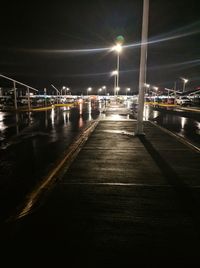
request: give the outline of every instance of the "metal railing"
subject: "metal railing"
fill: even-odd
[[[17,94],[16,90],[17,92],[16,84],[19,84],[27,88],[28,104],[28,110],[32,109],[31,108],[30,97],[30,89],[32,89],[34,91],[38,92],[38,90],[28,85],[16,80],[1,74],[0,73],[0,77],[4,78],[5,79],[13,82],[14,98],[14,106],[16,110],[18,109],[17,102]]]

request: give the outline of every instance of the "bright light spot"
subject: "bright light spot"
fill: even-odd
[[[184,129],[187,119],[185,117],[181,117],[181,128]]]
[[[190,80],[187,79],[183,79],[184,83],[186,83]]]
[[[66,112],[64,112],[63,115],[64,126],[66,126]]]
[[[0,112],[0,131],[2,131],[6,129],[7,127],[4,123],[3,121],[4,119],[5,114],[2,112]]]
[[[113,70],[115,71],[112,71],[111,75],[118,75],[118,71],[117,70]]]
[[[82,98],[79,102],[79,114],[82,115],[83,111],[83,103]]]
[[[51,111],[51,117],[52,125],[54,128],[55,120],[55,112],[53,107]]]
[[[80,116],[79,121],[79,128],[82,128],[83,126],[83,122],[84,124],[82,116]]]
[[[116,121],[121,119],[121,116],[118,114],[112,114],[111,116],[112,120],[115,120]]]
[[[122,50],[122,45],[120,44],[118,44],[116,45],[111,49],[118,52],[119,54]]]

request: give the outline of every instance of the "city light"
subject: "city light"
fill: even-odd
[[[115,45],[112,49],[112,50],[118,52],[116,53],[121,53],[122,49],[122,45],[120,44]]]
[[[111,75],[114,76],[118,75],[118,71],[117,70],[113,70],[115,71],[112,71]]]

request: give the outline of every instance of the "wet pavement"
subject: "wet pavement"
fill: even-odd
[[[187,110],[188,108],[175,109],[173,108],[159,108],[147,106],[145,108],[145,118],[150,120],[167,129],[178,135],[193,144],[199,148],[200,148],[200,111],[194,113],[189,110]]]
[[[18,207],[25,197],[42,179],[55,165],[63,155],[65,151],[76,138],[88,125],[92,120],[99,118],[99,107],[95,102],[78,107],[74,107],[68,110],[67,107],[53,109],[41,112],[21,113],[14,114],[7,112],[0,112],[0,199],[0,222],[4,220]]]
[[[4,226],[4,255],[18,253],[20,265],[27,264],[27,257],[31,264],[53,264],[57,266],[82,267],[191,267],[199,264],[200,243],[200,234],[199,191],[200,187],[199,174],[199,165],[200,155],[175,138],[149,122],[145,122],[145,136],[137,137],[132,134],[137,124],[134,120],[101,120],[70,167],[62,176],[56,186],[43,196],[35,210],[30,214],[17,221]]]

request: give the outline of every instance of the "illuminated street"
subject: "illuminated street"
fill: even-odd
[[[143,268],[200,267],[200,89],[200,21],[199,16],[200,4],[198,0],[175,0],[171,1],[155,0],[113,0],[77,1],[30,1],[26,3],[19,1],[5,1],[1,2],[0,63],[0,215],[1,267],[24,267],[117,268],[139,267]]]
[[[9,251],[18,252],[17,246],[20,242],[20,251],[29,257],[34,249],[34,261],[40,260],[48,263],[68,261],[73,262],[75,267],[87,266],[92,268],[95,262],[95,267],[122,267],[122,265],[135,264],[146,265],[150,262],[158,266],[164,257],[163,267],[168,267],[172,260],[175,265],[192,264],[197,263],[199,248],[199,176],[199,154],[193,149],[157,127],[148,122],[145,123],[145,137],[137,137],[133,135],[136,122],[130,119],[127,121],[124,108],[109,107],[106,113],[109,117],[101,120],[68,170],[64,167],[57,184],[45,198],[41,192],[35,202],[27,200],[28,207],[22,218],[15,223],[10,223],[8,230],[12,230],[5,235]],[[123,112],[120,119],[111,119],[113,112],[109,112],[117,109]],[[43,255],[43,251],[48,252],[48,259]]]

